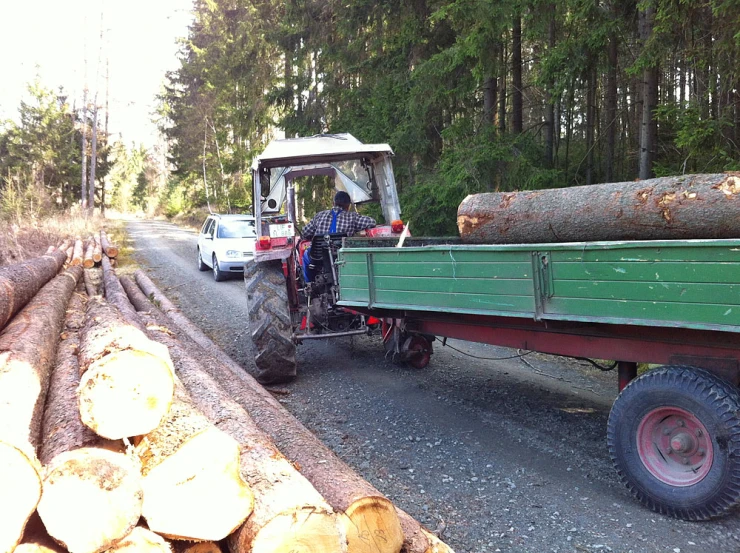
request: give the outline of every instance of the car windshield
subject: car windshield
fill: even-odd
[[[253,220],[222,220],[219,226],[217,237],[220,238],[249,238],[256,237],[255,226]]]

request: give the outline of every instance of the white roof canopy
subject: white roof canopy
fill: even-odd
[[[348,133],[327,135],[319,135],[311,137],[275,140],[271,141],[262,153],[253,160],[252,169],[294,166],[297,160],[301,166],[332,161],[340,161],[365,157],[374,158],[381,154],[394,155],[391,147],[387,144],[364,144]]]

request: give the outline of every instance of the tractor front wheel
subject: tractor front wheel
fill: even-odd
[[[288,382],[296,378],[296,346],[292,339],[292,326],[288,303],[287,284],[279,261],[256,262],[252,260],[245,263],[244,276],[247,295],[247,305],[249,316],[249,329],[255,352],[255,362],[257,370],[257,380],[263,384],[272,384]]]
[[[733,385],[706,371],[687,367],[671,366],[651,370],[633,381],[620,393],[613,406],[609,417],[607,435],[611,457],[622,480],[641,503],[657,512],[686,520],[704,520],[723,515],[740,502],[740,393]]]

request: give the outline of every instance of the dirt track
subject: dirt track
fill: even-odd
[[[408,512],[441,535],[458,552],[522,552],[740,552],[740,513],[709,523],[686,523],[655,514],[636,503],[616,478],[605,444],[606,419],[616,390],[616,374],[602,374],[577,362],[535,354],[497,361],[476,359],[438,344],[429,368],[418,372],[396,367],[383,358],[379,337],[306,344],[299,348],[299,377],[282,402],[342,458]],[[130,222],[128,228],[139,262],[184,312],[248,371],[252,367],[243,284],[240,278],[217,284],[209,273],[197,272],[195,260],[196,235],[164,222]],[[479,357],[496,358],[516,356],[516,351],[450,340],[457,349]]]

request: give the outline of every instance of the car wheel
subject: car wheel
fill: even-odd
[[[224,281],[228,276],[222,272],[219,267],[218,261],[215,255],[213,257],[213,276],[215,281],[218,282]]]
[[[203,262],[200,249],[198,247],[197,249],[197,266],[199,271],[204,271],[208,270],[208,269],[207,265]]]

